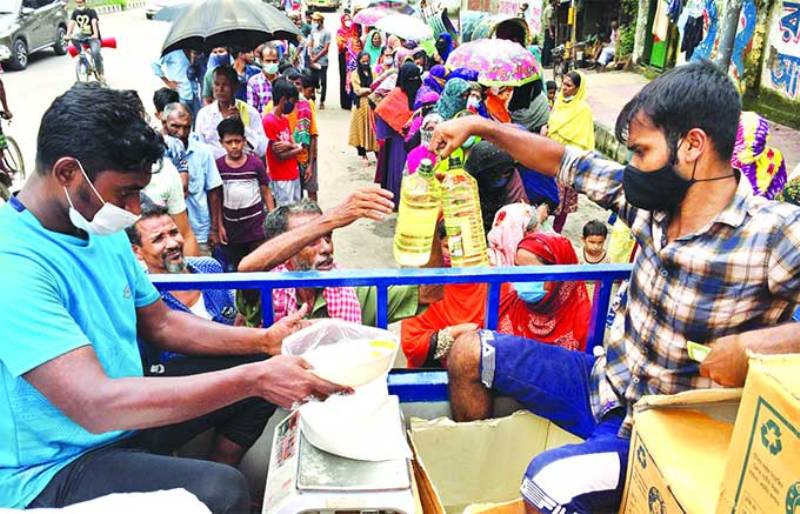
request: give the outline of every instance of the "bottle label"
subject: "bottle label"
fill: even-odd
[[[448,247],[451,257],[460,258],[464,256],[463,239],[461,235],[451,236],[448,239]]]

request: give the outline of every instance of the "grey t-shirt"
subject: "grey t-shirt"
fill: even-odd
[[[319,29],[313,29],[310,36],[311,40],[312,55],[315,55],[321,51],[324,47],[326,45],[330,44],[331,40],[331,36],[329,31],[323,27]],[[327,53],[316,61],[321,67],[328,67],[328,56]]]

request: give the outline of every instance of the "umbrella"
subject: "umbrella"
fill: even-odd
[[[376,23],[375,27],[389,34],[395,35],[403,39],[409,39],[419,42],[432,39],[433,35],[432,29],[423,21],[416,17],[404,14],[396,13],[387,16],[383,18]]]
[[[202,0],[185,7],[173,24],[163,44],[162,56],[176,49],[190,49],[203,50],[219,46],[238,46],[251,49],[269,40],[282,39],[294,39],[300,35],[300,31],[285,14],[274,7],[259,0]]]
[[[446,64],[449,69],[464,68],[478,71],[478,83],[487,86],[521,86],[534,80],[540,75],[540,67],[532,53],[518,43],[501,39],[483,39],[463,44],[450,53]]]
[[[404,0],[372,0],[367,3],[368,7],[383,7],[391,9],[402,13],[411,15],[415,13],[415,9],[411,6]]]
[[[369,7],[359,11],[353,18],[353,22],[368,27],[373,27],[381,19],[396,12],[390,8],[382,7]]]

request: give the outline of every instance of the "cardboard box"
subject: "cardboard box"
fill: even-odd
[[[760,357],[752,360],[737,419],[722,488],[717,514],[761,514],[766,513],[795,514],[800,513],[800,355]]]
[[[579,439],[546,420],[522,410],[507,417],[468,423],[458,423],[446,418],[431,420],[411,419],[409,437],[414,453],[414,475],[425,514],[448,514],[468,512],[472,514],[525,514],[519,490],[523,475],[531,459],[546,449],[580,441]]]
[[[800,355],[776,356],[758,356],[751,359],[749,372],[744,390],[717,390],[695,391],[669,396],[646,397],[636,405],[626,487],[620,511],[624,514],[666,514],[683,512],[690,514],[800,514]]]
[[[625,489],[620,510],[621,514],[670,514],[674,513],[709,514],[715,510],[741,392],[737,390],[701,390],[666,396],[649,396],[636,404],[633,429]]]

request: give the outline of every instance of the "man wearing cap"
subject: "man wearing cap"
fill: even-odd
[[[312,24],[312,28],[309,40],[309,66],[321,90],[319,108],[324,110],[327,88],[328,53],[331,40],[331,34],[324,26],[324,18],[322,14],[315,12],[311,16]]]

